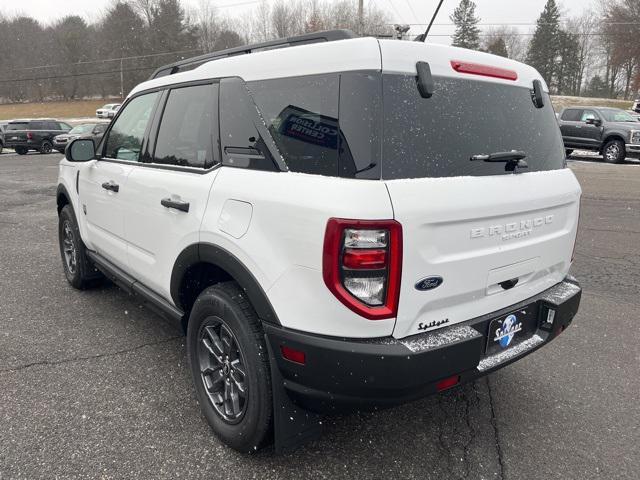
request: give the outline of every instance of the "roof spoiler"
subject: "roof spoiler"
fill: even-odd
[[[255,52],[314,43],[326,42],[356,38],[356,34],[349,30],[330,30],[317,32],[254,44],[226,49],[209,53],[169,64],[161,67],[154,71],[150,78],[153,79],[177,73],[183,71],[193,69],[207,62],[238,55],[249,54]]]

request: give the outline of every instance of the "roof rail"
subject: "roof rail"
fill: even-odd
[[[177,73],[181,71],[190,70],[204,63],[211,61],[238,55],[247,54],[260,51],[314,43],[327,42],[346,39],[357,38],[356,34],[349,30],[330,30],[317,32],[259,43],[222,50],[213,52],[187,59],[163,66],[154,71],[150,78],[153,79]]]

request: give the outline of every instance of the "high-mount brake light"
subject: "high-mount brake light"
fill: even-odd
[[[451,60],[451,65],[454,70],[460,73],[463,73],[489,77],[509,80],[514,81],[519,77],[516,71],[492,66],[454,60]]]
[[[402,227],[396,220],[355,220],[331,218],[327,223],[324,242],[323,261],[323,278],[330,291],[348,308],[366,318],[372,320],[391,318],[397,316],[397,311],[400,288],[402,257]]]

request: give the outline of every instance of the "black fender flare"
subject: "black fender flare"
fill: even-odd
[[[175,305],[182,309],[180,298],[180,289],[183,278],[190,267],[202,262],[211,264],[227,272],[240,286],[246,293],[258,316],[261,320],[273,324],[280,325],[279,320],[265,292],[249,269],[234,255],[222,247],[208,243],[198,243],[186,247],[177,258],[171,275],[170,292]]]
[[[62,209],[62,205],[60,201],[60,197],[62,196],[66,197],[67,201],[67,204],[71,205],[73,209],[73,206],[71,198],[72,198],[66,188],[63,184],[59,184],[56,191],[56,200],[58,215]]]

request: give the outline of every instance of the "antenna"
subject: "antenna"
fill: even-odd
[[[441,6],[442,6],[444,0],[440,0],[436,9],[426,30],[423,34],[420,35],[414,40],[419,41],[426,42],[426,39],[435,19],[437,16]]]

